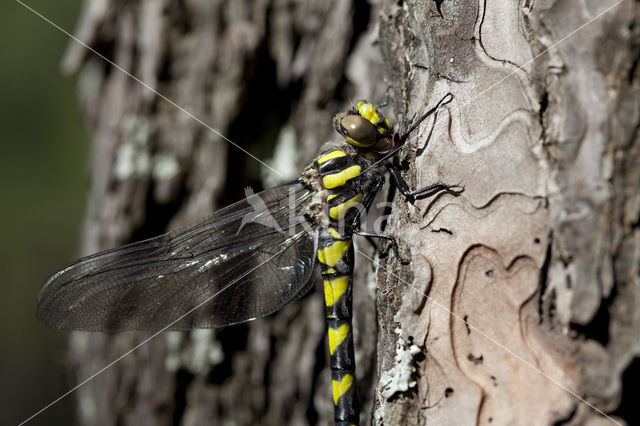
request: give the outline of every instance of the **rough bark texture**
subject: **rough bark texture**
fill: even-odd
[[[408,207],[397,199],[392,230],[411,247],[413,261],[408,268],[392,265],[379,276],[379,378],[376,421],[386,424],[614,424],[575,397],[581,397],[604,412],[613,413],[625,397],[627,401],[615,413],[637,421],[637,409],[621,391],[630,392],[638,378],[637,361],[640,331],[639,230],[640,195],[638,41],[640,17],[637,2],[624,2],[574,33],[569,34],[615,3],[611,2],[523,1],[441,2],[422,7],[412,2],[387,7],[381,23],[384,58],[394,82],[401,82],[406,108],[411,115],[450,90],[457,98],[440,118],[427,154],[415,158],[407,152],[408,164],[415,164],[415,187],[441,179],[466,185],[461,197],[446,195]],[[396,359],[389,356],[397,346]],[[430,102],[423,93],[433,93]]]
[[[87,0],[76,34],[82,41],[291,179],[333,134],[330,119],[353,99],[365,97],[380,102],[389,86],[392,111],[402,128],[450,90],[457,98],[438,116],[429,147],[422,151],[432,123],[421,125],[400,157],[409,183],[418,188],[438,180],[465,185],[462,196],[447,194],[408,205],[397,196],[389,226],[413,261],[407,266],[389,258],[374,271],[369,261],[360,256],[355,291],[356,350],[363,423],[406,424],[606,424],[612,422],[567,392],[567,388],[604,412],[633,417],[631,395],[640,347],[640,160],[638,64],[640,20],[638,2],[625,1],[554,47],[558,42],[613,3],[597,1],[454,1],[370,3],[348,1]],[[315,292],[272,317],[231,328],[158,335],[77,391],[81,424],[329,424],[332,416],[321,293]],[[80,70],[81,99],[92,134],[91,193],[82,254],[144,238],[191,222],[244,195],[244,187],[276,184],[259,163],[153,92],[78,44],[71,45],[64,63],[68,70]],[[144,333],[102,334],[75,333],[71,338],[70,355],[74,382],[82,380],[150,336]],[[377,282],[377,295],[365,285]]]

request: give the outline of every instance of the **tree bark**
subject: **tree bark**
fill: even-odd
[[[577,397],[620,421],[638,418],[631,401],[640,347],[640,220],[640,154],[638,92],[638,2],[625,1],[574,33],[570,34],[608,7],[600,2],[525,1],[521,2],[355,2],[347,0],[298,2],[283,0],[241,1],[87,0],[77,31],[78,38],[170,100],[175,106],[79,44],[71,44],[63,63],[67,70],[80,70],[81,101],[93,138],[90,199],[81,254],[149,237],[192,222],[243,196],[245,187],[273,186],[278,181],[260,164],[198,121],[203,122],[292,179],[327,140],[336,140],[330,119],[353,99],[366,98],[380,102],[389,87],[391,116],[402,129],[449,91],[456,100],[413,134],[399,159],[409,183],[417,189],[439,180],[466,187],[460,196],[447,193],[409,205],[391,190],[394,205],[387,230],[397,236],[411,264],[402,266],[396,259],[358,256],[354,300],[357,370],[364,425],[372,418],[379,424],[607,424],[611,422]],[[69,360],[74,383],[83,380],[140,343],[144,344],[76,391],[81,424],[330,424],[333,417],[322,301],[318,290],[271,317],[224,329],[163,333],[146,342],[151,333],[74,333],[70,340]]]
[[[408,268],[390,264],[379,276],[378,317],[379,384],[376,395],[376,422],[387,424],[610,424],[616,421],[638,422],[638,411],[626,394],[637,390],[640,325],[639,248],[639,123],[638,36],[639,10],[637,2],[623,2],[601,16],[596,17],[615,2],[506,1],[433,3],[424,8],[412,2],[387,7],[381,23],[384,59],[405,98],[396,98],[411,116],[449,90],[457,97],[439,117],[431,144],[423,156],[407,155],[417,187],[439,180],[466,185],[462,196],[445,195],[408,206],[397,196],[392,231],[411,248],[413,262]]]

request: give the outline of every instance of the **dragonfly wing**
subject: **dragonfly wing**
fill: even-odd
[[[103,331],[207,328],[239,323],[270,314],[300,296],[313,273],[318,232],[307,222],[301,212],[312,195],[298,183],[275,187],[249,197],[218,211],[205,220],[189,227],[140,242],[101,252],[75,261],[50,277],[40,291],[37,319],[54,328]]]

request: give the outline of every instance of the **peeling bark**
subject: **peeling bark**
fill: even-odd
[[[80,45],[71,44],[63,64],[68,71],[80,71],[81,101],[93,138],[90,199],[82,248],[84,254],[162,233],[204,217],[219,207],[243,197],[245,185],[256,189],[278,183],[259,163],[204,126],[199,119],[291,179],[332,135],[331,116],[359,97],[381,102],[388,87],[392,112],[402,129],[449,91],[456,99],[439,113],[429,145],[423,148],[433,122],[423,124],[412,136],[398,161],[414,189],[440,180],[466,187],[461,195],[444,194],[409,205],[396,195],[389,227],[412,260],[408,266],[386,257],[374,270],[364,256],[358,258],[355,291],[356,363],[365,424],[450,424],[612,424],[567,390],[620,421],[635,419],[630,374],[637,374],[640,328],[640,162],[638,65],[640,16],[637,2],[625,1],[572,35],[566,36],[608,7],[597,1],[394,2],[310,1],[269,0],[247,1],[87,0],[76,32],[80,39],[190,113],[191,117]],[[321,296],[316,291],[272,317],[229,328],[157,335],[76,392],[81,424],[329,424],[333,417]],[[73,333],[69,356],[74,382],[81,381],[150,336],[144,333]]]

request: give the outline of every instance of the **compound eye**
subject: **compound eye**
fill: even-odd
[[[358,115],[352,114],[354,115],[347,115],[341,119],[340,124],[349,142],[358,147],[368,147],[374,144],[376,141],[377,136],[375,126],[368,120]]]

